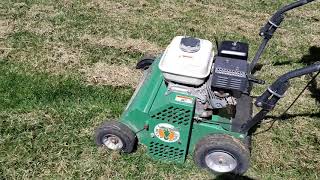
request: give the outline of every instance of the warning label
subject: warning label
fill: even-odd
[[[179,94],[177,97],[176,95],[175,101],[186,103],[191,104],[193,103],[193,98],[185,96],[180,96]]]

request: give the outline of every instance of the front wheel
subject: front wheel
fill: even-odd
[[[108,149],[122,151],[128,153],[132,152],[136,143],[136,137],[132,130],[125,125],[119,122],[115,121],[108,121],[101,125],[96,131],[95,136],[96,144],[100,146],[104,146],[108,148]]]
[[[248,170],[249,166],[249,162],[250,154],[248,148],[239,140],[228,135],[218,134],[209,135],[200,140],[197,144],[195,149],[194,156],[194,161],[199,167],[208,169],[215,174],[233,173],[234,174],[240,175],[244,173]]]

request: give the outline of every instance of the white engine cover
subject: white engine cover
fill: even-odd
[[[180,47],[181,41],[184,36],[176,36],[172,41],[166,49],[159,63],[159,67],[163,74],[165,79],[169,81],[181,83],[191,85],[195,85],[197,86],[203,84],[205,79],[210,73],[211,68],[213,63],[213,46],[211,42],[207,40],[200,39],[200,49],[196,52],[191,52],[183,51]]]

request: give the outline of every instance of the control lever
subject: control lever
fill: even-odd
[[[257,78],[254,76],[250,74],[248,75],[247,76],[249,81],[253,82],[254,83],[261,84],[261,85],[265,84],[265,81]]]

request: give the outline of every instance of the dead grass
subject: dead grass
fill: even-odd
[[[44,47],[36,51],[32,50],[24,51],[20,51],[11,55],[15,60],[16,62],[25,63],[27,68],[32,68],[28,71],[36,71],[49,73],[57,75],[72,73],[76,72],[82,65],[81,60],[82,57],[81,50],[70,47],[68,47],[63,43],[49,43],[44,45]],[[29,52],[32,51],[32,53]]]
[[[14,30],[14,25],[13,21],[6,19],[0,19],[0,59],[3,58],[7,57],[9,53],[12,49],[11,47],[6,44],[3,40],[4,39]]]
[[[40,35],[44,35],[50,33],[52,33],[54,31],[54,27],[53,27],[52,23],[46,22],[38,22],[35,24],[27,24],[24,29],[30,32],[36,33],[36,34]]]
[[[65,44],[61,43],[53,43],[51,44],[47,44],[45,48],[47,56],[45,59],[45,63],[39,63],[38,66],[45,65],[47,70],[53,73],[62,73],[66,71],[81,67],[81,59],[82,55],[81,54],[81,49],[71,48],[73,47],[67,47]]]
[[[89,8],[92,7],[98,7],[104,10],[105,12],[106,13],[110,15],[125,15],[129,13],[132,9],[128,7],[122,3],[118,2],[105,1],[101,0],[93,0],[86,4]]]
[[[5,19],[0,19],[0,39],[5,38],[8,34],[12,32],[14,28],[14,24],[11,20]]]
[[[56,13],[57,10],[53,7],[55,6],[49,5],[37,4],[33,4],[35,5],[32,5],[28,11],[27,10],[26,16],[29,18],[43,17],[52,16]]]
[[[53,17],[59,14],[58,10],[54,8],[54,6],[53,6],[37,4],[32,6],[31,7],[26,13],[26,18],[28,18],[30,20],[26,22],[23,22],[24,26],[23,28],[28,31],[33,32],[37,34],[42,35],[46,34],[51,33],[54,31],[54,27],[53,25],[48,19]]]
[[[269,14],[263,13],[250,12],[250,17],[246,11],[237,9],[229,9],[225,7],[221,7],[210,4],[203,4],[193,0],[184,4],[173,1],[164,1],[156,7],[145,1],[138,0],[127,2],[113,2],[97,0],[87,4],[89,7],[93,6],[97,6],[103,10],[105,14],[116,21],[127,21],[133,24],[143,21],[149,22],[154,21],[171,21],[176,18],[175,23],[180,23],[179,20],[182,19],[189,18],[190,14],[195,14],[194,19],[199,19],[198,23],[194,21],[183,22],[184,24],[180,27],[186,26],[194,29],[197,31],[204,31],[216,34],[216,32],[225,32],[223,31],[233,32],[237,29],[237,32],[249,37],[252,33],[256,33],[260,26],[269,16]],[[186,34],[186,30],[179,29],[177,33]],[[139,15],[139,12],[143,12],[143,15]],[[194,10],[198,10],[196,14]],[[243,18],[245,16],[248,18]]]
[[[125,86],[136,87],[142,74],[142,72],[131,67],[126,65],[112,65],[99,62],[101,63],[96,63],[91,67],[85,68],[87,69],[83,69],[80,71],[84,72],[88,83],[93,84],[107,85],[118,86]]]
[[[133,52],[137,52],[145,54],[146,53],[153,54],[157,54],[163,50],[164,49],[155,44],[143,39],[134,39],[126,37],[112,37],[108,36],[98,37],[86,34],[79,39],[83,41],[90,44],[102,47],[109,47],[117,49],[122,49]]]

